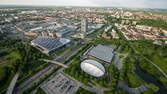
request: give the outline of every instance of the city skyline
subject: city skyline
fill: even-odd
[[[40,6],[83,6],[100,7],[119,7],[136,8],[162,8],[167,9],[167,5],[166,7],[167,1],[165,0],[142,0],[138,1],[136,0],[110,0],[112,1],[105,0],[101,1],[103,0],[60,0],[62,1],[56,0],[30,0],[26,1],[20,0],[1,0],[0,3],[2,5],[28,5],[37,6],[35,5]]]

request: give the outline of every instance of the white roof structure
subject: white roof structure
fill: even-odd
[[[103,76],[105,72],[105,67],[104,69],[103,65],[98,62],[94,60],[86,60],[82,62],[81,65],[80,64],[82,70],[90,75],[94,76],[95,77],[99,77]]]
[[[41,50],[45,53],[48,53],[61,47],[69,43],[71,41],[68,39],[63,38],[59,38],[45,37],[39,37],[31,41],[31,45],[35,46],[35,47],[40,49]]]
[[[113,52],[115,48],[114,46],[109,46],[99,45],[95,47],[88,52],[88,55],[92,56],[101,60],[106,61],[104,62],[109,62],[110,63],[114,55]]]

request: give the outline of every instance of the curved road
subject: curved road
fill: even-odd
[[[20,73],[16,73],[11,82],[7,90],[6,94],[12,94],[15,86],[18,78],[19,78]]]

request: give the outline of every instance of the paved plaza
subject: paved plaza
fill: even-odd
[[[50,79],[46,82],[41,85],[41,87],[45,92],[47,94],[73,94],[78,90],[79,86],[76,81],[75,81],[71,79],[65,75],[61,73],[58,73],[58,74],[54,76],[54,77]]]

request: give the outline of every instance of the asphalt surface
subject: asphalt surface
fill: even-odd
[[[16,73],[11,82],[7,90],[6,94],[12,94],[15,86],[18,78],[19,78],[20,73]]]
[[[46,77],[44,76],[52,72],[53,69],[57,67],[53,64],[52,64],[48,66],[34,75],[23,83],[16,88],[16,94],[21,94],[24,90],[28,89],[31,85],[32,84],[39,81],[39,78]]]
[[[52,70],[56,68],[57,66],[54,65],[56,64],[52,64],[50,65],[37,73],[23,83],[16,88],[16,94],[20,94],[27,89],[34,83],[38,82],[40,79],[41,78],[46,77],[44,76],[52,72]],[[76,54],[76,53],[79,49],[81,46],[77,46],[75,47],[70,49],[66,51],[56,58],[53,60],[56,60],[60,58],[62,58],[66,59],[74,54]],[[70,62],[67,64],[68,65]],[[61,69],[62,71],[62,68]]]

